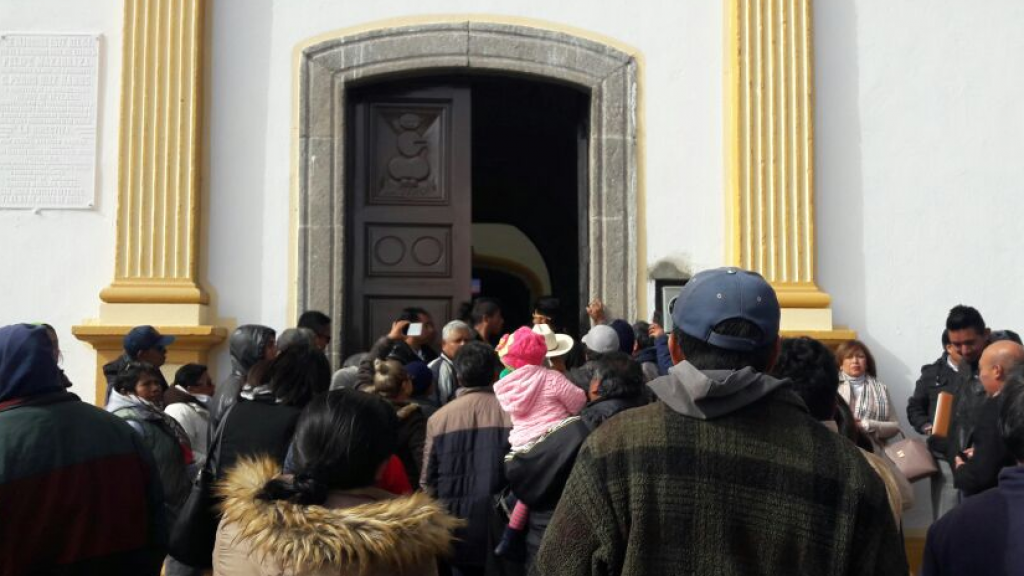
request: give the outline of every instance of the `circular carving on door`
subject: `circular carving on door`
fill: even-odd
[[[413,244],[412,251],[412,255],[414,260],[421,265],[426,266],[432,266],[437,264],[441,259],[443,255],[443,248],[440,241],[432,237],[422,237]]]
[[[392,266],[397,264],[404,258],[406,250],[404,242],[400,239],[394,236],[384,236],[377,241],[374,246],[374,255],[378,262],[385,265]]]

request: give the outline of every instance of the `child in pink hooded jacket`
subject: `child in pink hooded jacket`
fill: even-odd
[[[527,327],[521,327],[512,334],[504,336],[496,349],[504,365],[513,370],[494,384],[496,396],[501,406],[510,416],[513,426],[509,439],[514,454],[542,436],[557,424],[580,411],[588,401],[585,392],[560,373],[542,366],[548,350],[544,337]],[[510,518],[509,525],[495,551],[498,556],[506,555],[514,540],[518,539],[526,525],[528,510],[524,502],[517,502]]]

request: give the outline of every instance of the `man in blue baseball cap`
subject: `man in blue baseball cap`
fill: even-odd
[[[666,375],[648,384],[659,401],[620,413],[593,432],[581,450],[536,559],[537,572],[547,576],[605,574],[638,575],[683,574],[907,574],[902,541],[889,509],[884,485],[851,442],[829,431],[814,418],[787,382],[766,375],[779,351],[780,306],[773,288],[760,274],[736,268],[721,268],[700,272],[687,283],[675,304],[670,347],[675,364]]]
[[[124,354],[116,360],[103,366],[103,372],[107,382],[106,400],[109,400],[114,381],[119,373],[126,364],[133,361],[148,363],[158,368],[166,362],[167,348],[175,341],[175,337],[161,335],[153,326],[147,325],[133,327],[125,336],[123,340]],[[161,384],[165,391],[168,387],[166,381],[161,376]]]

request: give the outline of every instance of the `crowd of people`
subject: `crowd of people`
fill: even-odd
[[[423,308],[407,307],[368,351],[352,355],[334,372],[326,355],[334,334],[330,317],[311,310],[281,334],[266,325],[243,325],[230,334],[231,373],[215,385],[205,365],[186,364],[167,382],[161,370],[174,339],[149,326],[134,327],[124,338],[124,355],[105,366],[106,410],[79,401],[59,366],[59,342],[49,325],[17,324],[0,328],[0,576],[28,574],[257,574],[544,575],[780,574],[893,575],[910,573],[902,536],[902,516],[914,503],[911,481],[892,449],[907,435],[868,345],[855,339],[831,348],[809,337],[781,339],[779,300],[760,275],[731,267],[700,272],[687,283],[671,310],[672,327],[609,318],[599,299],[586,308],[593,325],[582,335],[566,334],[558,299],[545,296],[534,305],[533,326],[505,327],[500,301],[481,297],[466,307],[464,317],[439,324]],[[1014,331],[990,331],[977,309],[959,305],[947,316],[940,358],[924,367],[907,406],[907,421],[925,440],[938,471],[930,476],[932,524],[924,553],[923,575],[1024,574],[1024,411],[1024,349]],[[954,398],[948,426],[935,419],[943,391]]]

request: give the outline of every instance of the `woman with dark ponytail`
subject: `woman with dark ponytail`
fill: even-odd
[[[390,404],[396,416],[395,427],[397,435],[394,453],[401,461],[411,486],[418,486],[422,468],[426,431],[427,417],[417,404],[410,402],[413,389],[413,382],[404,366],[395,359],[374,360],[374,374],[372,387],[369,391],[376,393]]]
[[[461,522],[447,514],[439,503],[422,493],[398,497],[372,486],[397,444],[397,417],[391,408],[375,396],[342,388],[314,399],[302,413],[293,441],[295,475],[281,476],[279,464],[272,459],[244,460],[229,474],[220,489],[224,512],[214,551],[214,572],[217,576],[291,574],[298,576],[328,574],[377,576],[386,574],[403,576],[436,575],[436,558],[448,553],[452,532]]]

